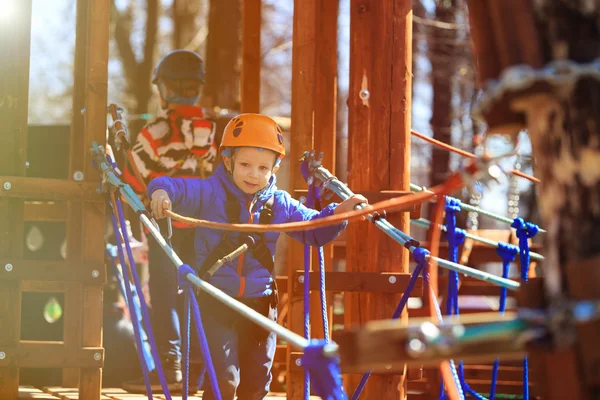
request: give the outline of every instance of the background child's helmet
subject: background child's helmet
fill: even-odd
[[[278,161],[282,159],[285,155],[285,150],[282,131],[278,124],[271,118],[267,116],[259,114],[248,113],[236,116],[226,125],[218,152],[222,154],[224,150],[229,148],[248,147],[264,148],[272,151],[279,155]]]
[[[162,58],[157,65],[154,71],[152,83],[157,84],[162,80],[196,80],[201,83],[205,83],[205,72],[204,61],[197,53],[186,50],[174,50]]]

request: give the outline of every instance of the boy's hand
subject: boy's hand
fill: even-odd
[[[171,201],[166,191],[162,189],[157,189],[152,193],[151,198],[151,210],[155,218],[160,219],[167,217],[164,210],[171,210]]]
[[[367,205],[367,208],[372,207],[368,205],[368,200],[363,196],[359,194],[356,194],[351,197],[345,200],[336,207],[333,214],[341,214],[355,210],[355,207],[359,204],[363,203]],[[365,219],[365,217],[362,218]]]

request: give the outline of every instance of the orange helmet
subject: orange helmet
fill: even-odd
[[[218,153],[222,154],[224,149],[228,148],[247,147],[252,147],[268,149],[278,154],[281,160],[285,155],[285,151],[282,130],[272,118],[260,114],[246,113],[234,117],[225,127]]]

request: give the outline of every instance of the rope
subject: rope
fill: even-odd
[[[111,192],[111,200],[116,208],[119,224],[121,228],[121,232],[129,260],[128,268],[130,273],[133,278],[134,283],[139,296],[142,314],[142,318],[150,344],[155,363],[156,371],[164,393],[167,400],[171,400],[171,395],[169,391],[162,367],[151,325],[150,318],[144,296],[135,265],[133,254],[131,249],[123,211],[122,208],[120,199],[115,196],[114,192]]]
[[[197,276],[196,272],[187,264],[182,264],[178,270],[178,285],[184,289],[186,297],[186,332],[189,342],[190,308],[191,308],[202,355],[204,359],[205,368],[207,369],[210,383],[215,400],[222,400],[219,387],[206,336],[202,322],[199,307],[194,292],[192,282],[188,279],[188,275],[192,275]],[[184,388],[183,399],[187,400],[187,389],[189,377],[189,369],[184,380]],[[189,350],[189,345],[184,354],[184,365],[188,368]]]
[[[467,158],[474,159],[479,158],[475,154],[462,150],[438,140],[425,135],[417,131],[411,130],[411,134],[430,143],[446,150],[450,152],[453,152]],[[537,184],[541,182],[538,178],[532,176],[524,173],[520,171],[512,169],[514,170],[508,171],[512,174],[528,180],[532,182]]]
[[[446,221],[447,233],[446,238],[448,242],[449,260],[456,263],[458,260],[459,246],[465,241],[465,231],[461,229],[457,228],[456,214],[461,211],[461,200],[448,196],[447,195],[445,208],[446,212]],[[448,293],[446,305],[446,315],[459,315],[458,299],[459,277],[457,271],[449,271],[448,286]],[[464,379],[463,363],[459,362],[456,378],[464,394],[466,392],[477,398],[483,397],[471,389]],[[444,398],[443,392],[444,390],[444,385],[442,381],[440,398]],[[453,360],[450,360],[451,365],[456,368]]]
[[[183,388],[182,399],[187,400],[189,389],[189,375],[190,353],[190,336],[191,314],[190,306],[191,298],[188,287],[184,291],[184,320],[183,329],[184,327],[182,338],[183,339],[182,346],[182,361],[183,383]]]
[[[136,323],[133,324],[135,343],[136,341],[136,349],[140,362],[147,395],[149,400],[153,398],[149,376],[149,370],[143,352],[143,346],[140,331],[140,326]],[[115,235],[119,260],[122,268],[128,267],[122,250],[122,243],[115,215],[116,210],[113,206],[113,214],[111,214],[111,221]],[[134,303],[130,284],[124,284],[124,289],[126,293],[127,303],[132,306]],[[139,321],[136,307],[130,307],[129,309],[132,321]],[[129,279],[126,279],[126,282],[129,283]]]
[[[530,263],[530,254],[529,239],[534,237],[539,232],[539,228],[537,225],[527,222],[527,223],[520,217],[516,218],[511,226],[516,229],[516,234],[519,240],[519,252],[521,271],[521,280],[524,282],[528,282],[529,269]],[[529,388],[528,379],[529,375],[528,370],[528,358],[526,355],[523,361],[523,394],[524,400],[529,400]]]
[[[503,268],[502,276],[508,279],[510,264],[515,258],[519,251],[517,247],[511,244],[501,242],[498,244],[497,251],[498,255],[502,258]],[[490,394],[489,400],[494,400],[496,395],[496,386],[499,367],[499,361],[497,358],[493,364]],[[503,287],[500,292],[499,307],[499,312],[504,315],[506,307],[507,290]]]
[[[410,196],[401,196],[373,204],[370,208],[366,209],[352,211],[310,221],[306,221],[277,224],[237,224],[223,223],[196,219],[179,215],[170,210],[166,210],[166,214],[176,220],[190,225],[228,231],[245,232],[293,232],[310,230],[327,226],[336,225],[346,221],[362,220],[363,216],[379,211],[387,210],[387,212],[396,211],[405,211],[413,206],[421,203],[434,197],[446,188],[442,185],[430,189],[428,192],[416,193]]]
[[[303,291],[304,289],[303,307],[304,335],[305,339],[310,340],[310,285],[309,287],[310,279],[310,267],[311,249],[309,245],[304,245],[304,284]],[[310,398],[310,374],[308,369],[304,369],[304,399],[307,400]]]
[[[155,367],[153,358],[147,342],[147,338],[144,333],[141,320],[139,317],[141,312],[140,309],[139,298],[135,290],[135,287],[131,288],[131,284],[128,280],[127,282],[130,286],[132,297],[134,301],[132,306],[129,300],[126,292],[124,280],[121,272],[117,266],[118,250],[117,246],[107,245],[105,252],[110,261],[111,267],[116,278],[122,295],[125,300],[125,304],[128,309],[135,306],[138,318],[134,321],[133,315],[131,315],[132,323],[136,323],[140,330],[140,338],[143,344],[143,349],[144,359],[147,364],[147,369],[151,372]],[[116,218],[113,225],[114,229],[116,222]],[[111,214],[111,219],[115,216]]]
[[[474,235],[468,232],[465,232],[465,238],[467,238],[486,245],[492,247],[498,248],[500,242],[494,241],[480,236]],[[412,224],[425,228],[430,228],[432,224],[430,221],[424,218],[420,218],[415,220],[411,220]],[[534,252],[530,252],[530,257],[537,260],[544,260],[544,256],[538,253]],[[445,224],[439,227],[443,231],[447,231]]]
[[[466,204],[462,204],[462,209],[473,212],[477,212],[477,213],[501,222],[511,225],[514,220],[491,212],[471,205]],[[426,188],[419,186],[415,184],[411,183],[410,186],[410,190],[413,192],[426,192],[430,190]],[[539,233],[545,233],[547,232],[539,227]]]

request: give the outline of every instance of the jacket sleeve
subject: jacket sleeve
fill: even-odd
[[[344,221],[343,223],[316,229],[303,231],[288,232],[288,235],[294,239],[309,245],[319,247],[324,245],[336,238],[347,225],[347,221]],[[333,215],[337,203],[332,203],[319,212],[305,206],[298,201],[292,198],[287,194],[288,216],[288,222],[310,221],[327,217]]]
[[[198,216],[201,212],[211,202],[213,195],[213,187],[211,181],[198,178],[180,178],[160,177],[151,181],[148,187],[148,196],[150,197],[155,190],[162,189],[166,191],[172,203],[173,211],[184,216]]]

